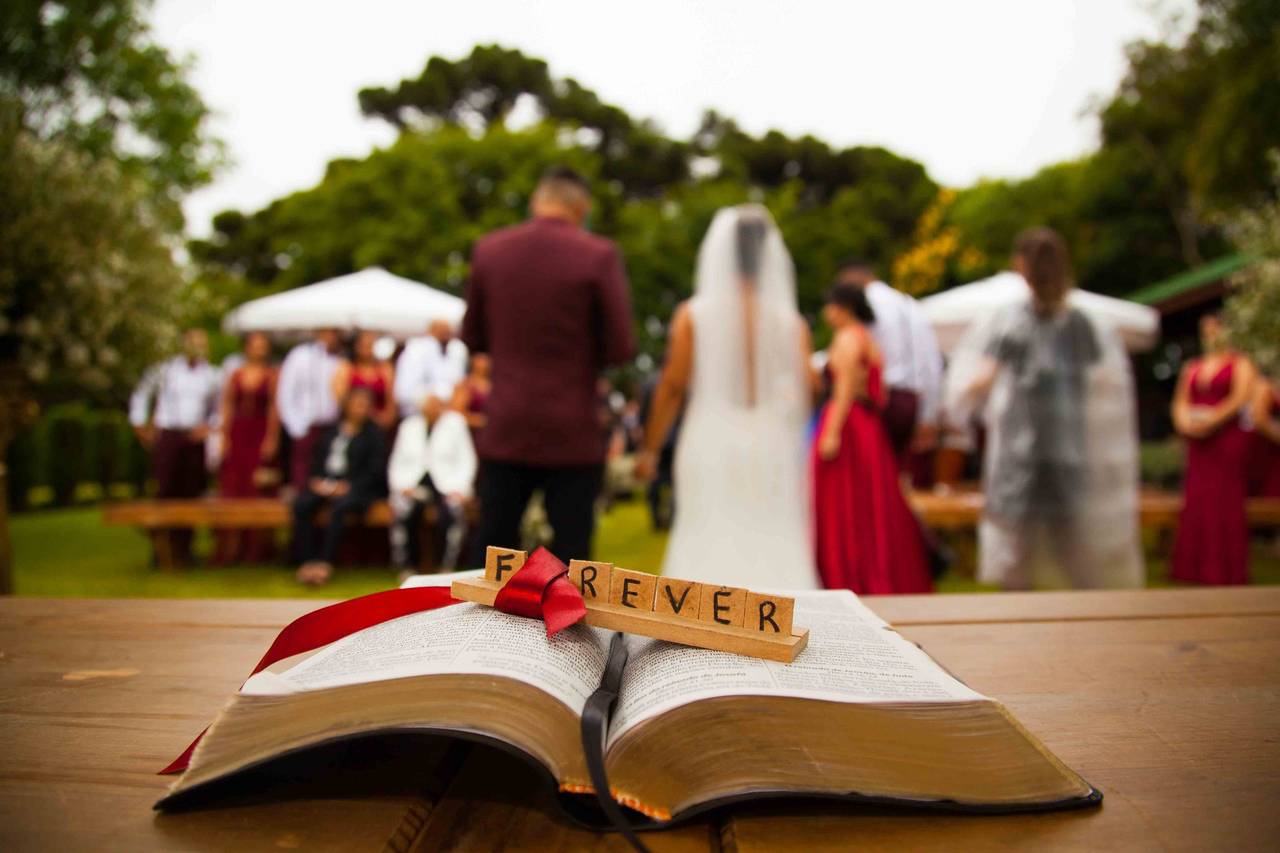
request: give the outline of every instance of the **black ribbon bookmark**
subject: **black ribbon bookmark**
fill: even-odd
[[[613,797],[605,768],[604,751],[611,711],[617,701],[628,656],[628,651],[623,634],[619,632],[613,635],[603,676],[599,687],[588,699],[582,712],[581,723],[582,742],[587,765],[598,802],[613,828],[624,836],[638,853],[650,853],[637,836],[632,826]]]

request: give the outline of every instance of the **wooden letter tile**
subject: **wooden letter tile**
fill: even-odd
[[[609,604],[614,606],[645,611],[653,611],[657,579],[652,575],[613,567],[610,574],[610,583]]]
[[[794,607],[794,599],[782,596],[778,596],[748,591],[745,600],[745,613],[743,627],[769,634],[778,634],[784,637],[790,637],[792,633],[792,622]]]
[[[527,552],[491,546],[486,548],[485,579],[505,585],[512,575],[523,566],[527,558]]]
[[[582,594],[585,601],[604,603],[610,601],[610,577],[612,566],[608,563],[575,560],[570,561],[568,569],[568,579]]]
[[[726,626],[741,627],[743,623],[747,590],[740,588],[703,584],[701,590],[699,616],[700,621]]]
[[[658,577],[656,583],[656,597],[653,611],[658,614],[670,615],[680,618],[698,620],[701,595],[701,585],[695,582],[665,577]]]

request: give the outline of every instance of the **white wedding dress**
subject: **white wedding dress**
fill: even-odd
[[[663,568],[664,575],[738,587],[812,589],[820,586],[813,560],[806,436],[810,404],[801,340],[802,318],[797,311],[792,261],[778,230],[763,207],[747,205],[719,210],[699,250],[694,297],[689,302],[694,344],[692,376],[685,414],[676,449],[674,476],[676,514]],[[745,284],[739,269],[739,218],[763,219],[765,226],[755,281]],[[747,321],[746,300],[755,300],[755,323]],[[755,338],[753,371],[747,347],[748,334]]]

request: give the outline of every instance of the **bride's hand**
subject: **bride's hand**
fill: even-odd
[[[818,451],[821,458],[826,461],[834,459],[839,453],[841,443],[839,434],[824,434],[819,437]]]
[[[646,483],[651,482],[656,476],[656,453],[646,450],[642,450],[637,455],[634,470],[634,476],[639,480]]]

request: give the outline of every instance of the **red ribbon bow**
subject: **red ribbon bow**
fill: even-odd
[[[545,548],[539,546],[499,592],[494,603],[495,608],[510,614],[544,620],[548,639],[561,630],[582,620],[587,613],[581,592],[566,578],[568,567]]]

